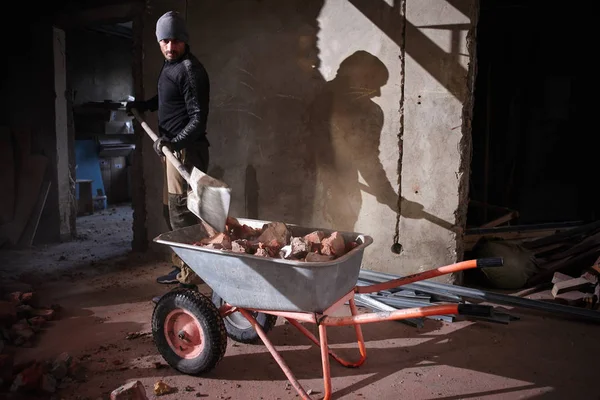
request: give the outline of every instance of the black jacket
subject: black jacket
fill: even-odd
[[[171,139],[171,148],[176,151],[186,148],[195,143],[203,141],[207,143],[206,130],[209,107],[210,84],[207,72],[202,64],[188,50],[178,61],[165,61],[161,70],[158,81],[158,94],[147,102],[148,109],[152,111],[158,110],[159,133]]]

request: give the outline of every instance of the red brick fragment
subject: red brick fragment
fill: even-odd
[[[246,253],[249,246],[248,241],[244,239],[239,239],[232,242],[232,251],[238,253]]]
[[[324,239],[326,235],[323,231],[315,231],[313,232],[308,234],[304,237],[306,241],[313,243],[321,243],[323,239]]]
[[[11,303],[16,306],[18,306],[22,303],[21,302],[22,293],[17,291],[18,292],[14,292],[10,293],[6,296],[6,300],[7,300]]]
[[[38,390],[41,386],[42,377],[44,373],[44,369],[42,363],[37,362],[32,365],[28,367],[18,374],[12,384],[11,389],[13,392],[26,390],[31,391]]]
[[[231,241],[229,235],[225,233],[219,233],[214,236],[209,238],[202,239],[201,242],[202,245],[217,245],[212,248],[219,248],[218,246],[222,249],[226,249],[231,250]]]
[[[49,308],[33,308],[30,313],[33,316],[38,316],[42,317],[48,321],[53,320],[55,316],[55,312],[53,309]]]
[[[29,292],[28,293],[24,293],[22,294],[20,299],[21,301],[21,303],[25,304],[32,305],[33,302],[35,298],[33,293]]]
[[[331,255],[339,257],[345,254],[346,248],[345,242],[342,235],[338,232],[333,232],[330,236],[322,240],[322,248],[321,253],[324,255]]]
[[[288,228],[286,224],[279,222],[275,222],[267,224],[263,227],[263,232],[257,239],[258,242],[267,243],[271,243],[272,241],[276,241],[280,248],[288,244],[291,237],[291,233]]]
[[[227,220],[226,228],[229,233],[234,240],[243,239],[247,240],[251,240],[257,238],[262,232],[262,230],[253,228],[245,224],[240,224],[238,220],[234,218],[230,217]]]

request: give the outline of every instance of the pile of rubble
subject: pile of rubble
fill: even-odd
[[[0,339],[3,343],[19,347],[31,347],[37,333],[41,331],[45,324],[55,318],[56,314],[60,307],[56,305],[48,307],[42,307],[33,292],[24,292],[15,291],[4,296],[4,299],[0,300]]]
[[[14,355],[9,353],[0,355],[0,378],[2,381],[0,388],[15,393],[29,394],[41,396],[48,396],[60,389],[68,386],[73,382],[84,382],[86,378],[85,370],[81,363],[73,358],[67,353],[62,353],[55,360],[39,361],[33,361],[18,365],[13,365],[13,359]]]
[[[250,254],[262,257],[280,258],[299,261],[314,262],[325,262],[333,260],[342,256],[359,245],[356,241],[346,241],[340,232],[335,232],[327,235],[322,231],[315,231],[304,236],[293,237],[292,232],[286,224],[281,222],[274,222],[266,224],[259,230],[240,223],[237,219],[229,217],[227,221],[226,232],[219,233],[192,244],[208,248]]]
[[[0,302],[0,391],[10,391],[14,393],[32,393],[43,394],[54,393],[60,385],[67,385],[69,381],[85,379],[82,367],[66,353],[60,355],[57,359],[43,362],[37,361],[15,364],[15,357],[16,349],[20,347],[32,347],[36,337],[47,323],[55,319],[60,307],[55,305],[48,307],[42,307],[32,291],[2,291],[2,298]]]

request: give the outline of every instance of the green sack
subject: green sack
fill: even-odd
[[[490,240],[482,239],[473,249],[474,258],[498,257],[502,257],[505,264],[501,267],[490,267],[481,269],[489,282],[494,287],[500,289],[518,289],[524,287],[528,279],[536,273],[539,269],[533,254],[518,243],[511,243],[501,240]]]

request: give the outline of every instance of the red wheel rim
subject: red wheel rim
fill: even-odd
[[[179,308],[170,312],[165,319],[164,332],[167,342],[173,351],[180,357],[186,359],[192,359],[197,357],[202,351],[204,347],[204,338],[202,328],[197,318],[186,310]]]

